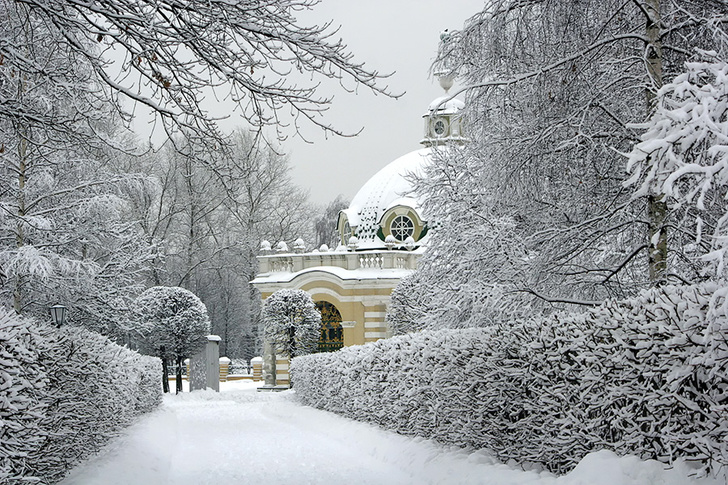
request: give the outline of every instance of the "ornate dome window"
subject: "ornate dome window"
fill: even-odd
[[[393,243],[401,247],[408,239],[418,242],[427,234],[428,230],[426,223],[422,220],[417,211],[412,205],[406,204],[407,202],[416,203],[412,200],[401,199],[402,203],[388,209],[380,221],[377,236],[384,244],[384,246],[390,248],[386,245],[388,240],[393,248]]]
[[[414,222],[406,215],[397,215],[392,221],[390,225],[390,232],[397,241],[401,242],[414,235],[415,227]]]
[[[348,221],[347,220],[344,224],[342,231],[342,244],[346,244],[352,236],[352,232],[351,227]]]

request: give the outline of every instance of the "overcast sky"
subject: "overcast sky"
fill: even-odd
[[[423,135],[423,115],[431,101],[444,94],[437,82],[429,77],[428,71],[436,53],[440,32],[446,29],[460,29],[466,19],[482,9],[484,0],[323,0],[314,10],[301,19],[307,24],[333,20],[334,25],[341,25],[340,35],[358,60],[381,72],[396,72],[387,82],[393,92],[407,93],[396,101],[360,88],[358,94],[349,94],[334,85],[325,95],[335,95],[333,104],[324,119],[339,129],[354,133],[363,127],[363,132],[355,138],[324,137],[320,130],[309,127],[304,135],[315,143],[307,144],[299,139],[287,139],[281,148],[290,155],[294,180],[301,186],[309,189],[312,202],[324,204],[332,200],[340,193],[350,200],[365,182],[381,168],[398,157],[421,147],[419,142]]]
[[[436,55],[440,33],[445,29],[460,30],[464,21],[482,9],[485,0],[322,0],[313,10],[299,13],[299,24],[309,26],[332,22],[332,28],[340,27],[335,40],[342,38],[357,63],[364,63],[368,70],[394,74],[381,82],[394,93],[405,93],[398,100],[375,94],[361,86],[356,93],[350,93],[341,88],[338,82],[324,82],[319,93],[321,97],[334,97],[331,107],[323,116],[322,121],[345,133],[361,133],[355,137],[345,138],[324,134],[322,129],[311,124],[303,124],[302,134],[309,144],[291,130],[279,149],[289,156],[293,179],[300,186],[309,190],[311,202],[325,205],[340,194],[351,200],[361,186],[380,169],[397,158],[421,147],[424,123],[422,117],[431,101],[445,94],[438,82],[429,76],[429,69]],[[221,116],[220,127],[227,132],[246,123],[225,104],[211,102],[206,108],[214,116]],[[164,136],[163,130],[152,131],[151,117],[138,108],[134,124],[136,132],[154,139]],[[275,130],[267,134],[275,139]],[[355,87],[351,81],[346,86]]]

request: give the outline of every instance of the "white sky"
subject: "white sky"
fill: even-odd
[[[363,132],[355,138],[325,137],[320,130],[309,127],[303,133],[312,144],[307,144],[299,138],[290,138],[282,144],[282,150],[290,155],[293,177],[297,184],[310,190],[311,202],[326,204],[341,193],[350,200],[367,180],[381,168],[398,157],[420,147],[419,142],[423,135],[423,115],[431,101],[444,93],[435,80],[430,78],[428,72],[437,50],[440,32],[446,29],[459,30],[465,20],[483,8],[484,0],[323,0],[313,11],[300,18],[304,24],[319,23],[332,19],[334,26],[341,26],[339,34],[359,62],[365,62],[368,68],[384,73],[395,72],[386,82],[394,93],[407,92],[398,100],[374,95],[368,90],[360,89],[358,94],[348,94],[337,85],[321,94],[335,96],[332,107],[325,115],[326,122],[345,132],[354,133],[363,127]]]
[[[484,0],[322,0],[313,10],[299,13],[299,23],[306,26],[322,25],[331,20],[332,28],[340,27],[335,39],[342,38],[357,63],[365,63],[366,69],[394,75],[382,81],[394,93],[406,93],[397,100],[372,93],[368,88],[360,87],[357,93],[348,93],[336,82],[323,82],[319,93],[320,97],[334,97],[331,107],[323,116],[322,121],[345,133],[356,133],[363,130],[358,136],[345,138],[324,134],[322,129],[306,122],[302,125],[302,133],[308,143],[291,131],[279,149],[289,156],[294,181],[300,186],[309,190],[311,202],[325,205],[340,194],[351,200],[361,186],[380,169],[400,156],[420,148],[424,124],[422,117],[431,101],[445,93],[429,75],[430,66],[436,55],[440,34],[444,29],[459,30],[466,19],[483,9]],[[224,132],[245,124],[238,113],[229,111],[228,105],[207,100],[211,104],[206,107],[212,115],[227,117],[219,123]],[[152,131],[151,116],[137,108],[134,128],[142,136],[160,137],[163,130]],[[349,80],[345,85],[351,88],[355,85]]]

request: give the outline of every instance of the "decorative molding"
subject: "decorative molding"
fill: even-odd
[[[386,338],[387,336],[387,332],[365,332],[364,336],[366,340],[367,339],[373,339]]]

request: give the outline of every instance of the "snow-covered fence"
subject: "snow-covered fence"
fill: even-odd
[[[295,358],[291,370],[298,398],[309,405],[382,426],[403,434],[421,436],[456,445],[488,449],[502,460],[539,463],[556,472],[568,471],[588,452],[604,448],[670,463],[679,457],[690,458],[712,472],[728,465],[728,320],[724,311],[708,315],[709,308],[723,308],[720,304],[709,305],[717,286],[710,284],[697,287],[670,287],[649,291],[629,301],[611,302],[581,315],[558,315],[545,320],[478,329],[426,331],[332,352]]]
[[[117,345],[102,336],[82,329],[68,327],[59,329],[40,323],[20,318],[5,310],[0,310],[0,428],[0,483],[53,483],[61,479],[71,466],[97,451],[124,427],[132,423],[134,418],[157,407],[161,401],[160,375],[161,365],[158,359],[141,355]]]

